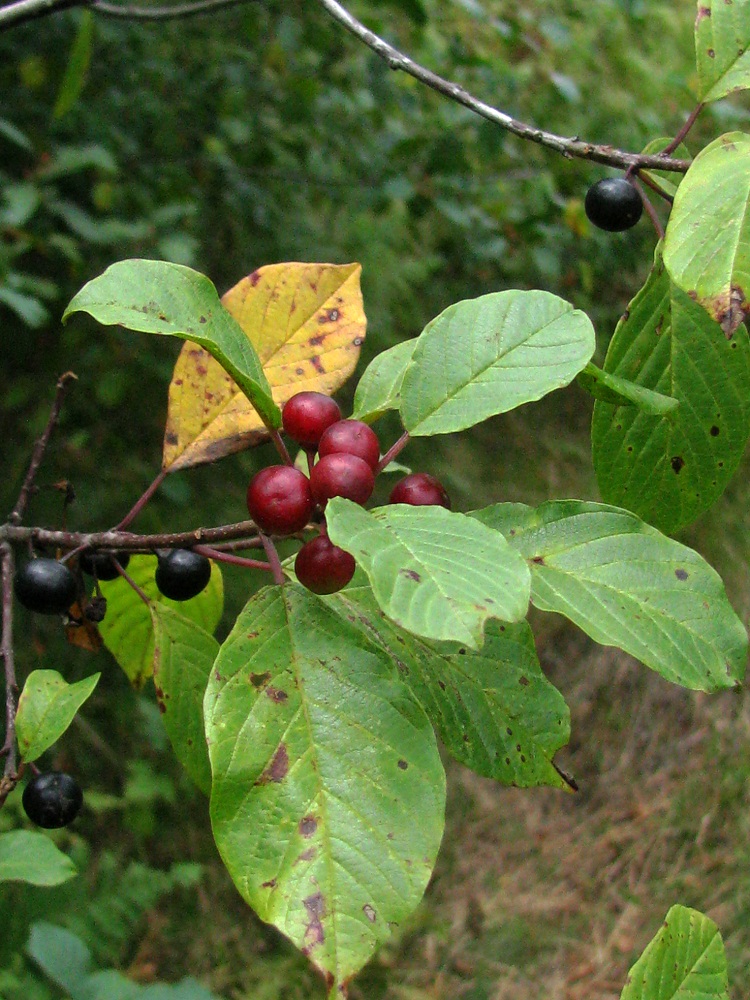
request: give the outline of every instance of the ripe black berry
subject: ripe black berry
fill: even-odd
[[[311,468],[310,485],[314,499],[319,504],[323,505],[333,497],[343,497],[359,504],[364,504],[372,494],[375,480],[373,471],[366,461],[356,455],[343,453],[334,453],[323,457]]]
[[[54,829],[66,826],[76,818],[83,804],[83,795],[80,787],[75,779],[66,773],[57,771],[37,774],[26,786],[22,798],[23,807],[29,819],[36,825],[46,829]]]
[[[298,468],[285,465],[265,467],[253,477],[247,490],[247,506],[251,517],[263,533],[283,536],[292,534],[303,529],[311,518],[314,505],[309,480]]]
[[[155,579],[158,590],[166,597],[176,601],[186,601],[198,595],[208,584],[211,574],[211,565],[209,560],[204,556],[191,550],[175,549],[164,555],[159,556]]]
[[[110,581],[116,579],[119,575],[115,563],[115,559],[124,570],[127,566],[131,556],[127,553],[117,553],[84,551],[79,557],[79,565],[84,572],[102,581]]]
[[[328,428],[322,436],[319,443],[318,451],[321,458],[334,454],[342,453],[356,456],[365,461],[374,471],[377,466],[380,456],[380,448],[378,439],[371,427],[363,422],[356,420],[341,420]]]
[[[333,544],[326,536],[320,535],[304,544],[297,554],[295,561],[295,573],[300,583],[315,594],[330,594],[341,590],[353,577],[356,566],[354,558],[348,553]]]
[[[426,473],[413,473],[403,478],[394,486],[389,498],[390,504],[433,505],[439,505],[451,510],[451,504],[449,496],[438,479]]]
[[[284,430],[290,438],[307,450],[316,450],[322,434],[331,425],[341,420],[341,413],[338,404],[330,397],[314,391],[305,391],[296,394],[285,403],[282,409],[282,422]]]
[[[602,179],[588,189],[585,199],[585,209],[587,217],[597,227],[610,232],[624,231],[634,226],[640,219],[643,209],[643,203],[638,189],[624,177]]]
[[[14,581],[14,590],[17,598],[21,604],[30,610],[45,614],[61,614],[68,610],[76,599],[76,585],[74,576],[66,565],[51,558],[39,558],[28,561],[17,570]]]

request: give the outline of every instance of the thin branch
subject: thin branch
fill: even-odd
[[[40,466],[51,435],[58,420],[64,397],[70,382],[77,380],[77,376],[69,371],[60,376],[56,385],[56,393],[45,430],[35,444],[33,449],[29,467],[15,506],[9,516],[9,522],[13,524],[19,524],[24,516],[33,484]]]
[[[17,2],[0,7],[0,31],[7,29],[38,18],[74,7],[89,5],[90,0],[17,0]]]
[[[2,636],[0,642],[0,654],[4,663],[6,715],[5,738],[0,754],[6,757],[4,772],[5,778],[12,782],[15,778],[17,769],[15,735],[15,722],[18,692],[13,652],[12,633],[12,612],[13,604],[12,585],[14,574],[14,559],[12,547],[5,542],[0,548],[1,571],[2,613]]]
[[[277,551],[271,539],[262,532],[260,536],[273,574],[274,582],[279,585],[283,585],[285,581],[284,575]]]
[[[686,137],[704,106],[702,102],[697,104],[673,139],[664,149],[662,153],[670,154],[675,150]]]
[[[94,0],[92,6],[94,10],[107,16],[125,19],[155,21],[184,18],[205,13],[209,13],[221,8],[228,8],[250,0],[197,0],[193,3],[186,3],[163,7],[146,7],[138,5],[115,4],[100,0]]]
[[[367,28],[355,18],[336,0],[317,0],[330,16],[371,49],[393,69],[404,71],[427,86],[522,139],[529,140],[551,149],[569,158],[575,157],[626,169],[630,167],[670,170],[685,173],[690,165],[690,160],[675,160],[664,154],[646,155],[631,153],[616,149],[609,145],[599,145],[583,141],[576,137],[566,138],[522,122],[476,98],[460,86],[439,76],[414,61]]]
[[[238,556],[225,551],[204,545],[194,546],[193,551],[219,562],[223,562],[249,568],[271,571],[272,568],[269,562]]]
[[[653,205],[647,195],[642,184],[636,179],[635,184],[640,194],[645,209],[655,230],[659,240],[663,240],[665,235],[664,229]]]
[[[407,430],[388,450],[381,458],[375,470],[376,475],[383,471],[405,447],[411,438]]]
[[[125,517],[117,524],[113,530],[118,531],[124,530],[136,517],[154,494],[166,477],[168,470],[162,469],[150,485],[144,492]]]
[[[158,548],[192,547],[197,544],[218,542],[248,537],[252,538],[257,535],[257,527],[253,521],[247,520],[241,522],[209,528],[201,528],[184,532],[139,535],[131,532],[109,531],[88,533],[82,532],[71,532],[35,527],[0,525],[0,542],[7,541],[20,543],[31,541],[41,547],[60,547],[66,550],[81,547],[107,550],[148,551]]]

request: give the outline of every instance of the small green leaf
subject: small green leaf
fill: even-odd
[[[748,646],[747,632],[729,603],[720,577],[696,552],[657,531],[630,512],[602,504],[573,500],[546,503],[535,509],[522,504],[500,504],[475,512],[473,516],[501,531],[514,549],[528,560],[532,574],[531,600],[539,609],[563,614],[599,643],[623,649],[671,681],[696,690],[708,691],[736,686],[744,675]]]
[[[353,418],[369,422],[376,420],[390,409],[399,409],[401,387],[406,370],[411,360],[417,342],[416,338],[402,342],[378,355],[368,366],[359,380],[355,394]]]
[[[206,744],[203,717],[203,700],[210,671],[219,649],[219,642],[198,624],[162,602],[150,605],[154,629],[154,681],[158,702],[166,730],[176,755],[196,785],[208,796],[211,786],[211,772]]]
[[[614,332],[604,365],[607,372],[680,401],[679,408],[662,416],[602,401],[595,404],[592,425],[592,453],[602,500],[629,509],[664,532],[673,533],[686,526],[714,504],[737,469],[750,435],[750,342],[744,326],[728,342],[716,321],[671,282],[657,249],[654,267]]]
[[[21,758],[27,762],[34,761],[63,735],[70,725],[78,710],[94,690],[100,676],[99,672],[74,684],[68,684],[60,674],[53,670],[37,670],[29,674],[19,699],[16,721],[16,730]]]
[[[326,598],[326,602],[341,616],[378,643],[397,666],[403,680],[426,711],[450,755],[477,773],[519,788],[542,785],[570,789],[570,783],[551,762],[556,752],[568,741],[570,729],[569,712],[563,697],[542,674],[529,624],[487,621],[484,646],[476,653],[454,643],[442,643],[421,639],[403,630],[383,615],[368,586],[358,585]]]
[[[328,978],[332,988],[343,985],[416,907],[430,877],[443,831],[445,778],[432,726],[380,648],[297,583],[266,588],[254,595],[239,616],[212,669],[203,709],[212,768],[211,817],[217,846],[238,889],[263,920],[274,923]]]
[[[257,354],[245,333],[221,303],[215,288],[207,277],[185,266],[160,261],[135,259],[121,261],[110,266],[103,274],[87,283],[72,300],[63,314],[63,323],[75,312],[86,312],[105,325],[118,324],[132,330],[170,336],[194,342],[205,348],[236,382],[268,426],[278,428],[281,424],[280,410],[273,401],[270,388]]]
[[[530,581],[528,568],[500,534],[478,524],[474,519],[438,506],[413,507],[401,503],[369,511],[340,497],[329,501],[326,512],[328,534],[334,543],[352,554],[367,575],[375,597],[386,614],[405,629],[426,638],[461,641],[473,649],[481,647],[483,625],[488,617],[517,622],[525,617],[528,607]]]
[[[699,0],[695,28],[695,41],[696,59],[699,81],[699,99],[705,103],[718,100],[733,92],[748,89],[750,84],[750,2],[746,0]]]
[[[722,136],[703,149],[696,157],[677,191],[667,227],[664,243],[664,262],[673,281],[691,298],[700,303],[729,337],[736,331],[750,310],[750,135],[734,132]]]
[[[0,835],[0,882],[13,881],[20,881],[39,886],[56,886],[72,878],[79,873],[69,857],[59,850],[49,837],[37,831],[14,830]]]
[[[454,304],[429,323],[420,336],[401,388],[401,413],[404,426],[413,437],[460,431],[501,412],[505,412],[570,383],[592,356],[595,346],[594,330],[588,317],[565,301],[547,292],[510,290],[486,295]]]
[[[635,406],[645,414],[660,416],[670,412],[679,406],[679,400],[646,388],[634,382],[600,369],[591,363],[578,375],[577,380],[582,387],[597,399],[619,406]]]
[[[107,613],[99,628],[105,644],[136,688],[140,687],[153,672],[154,650],[154,631],[151,610],[122,577],[112,581],[100,581],[101,590],[107,601]],[[133,555],[128,566],[128,574],[151,601],[172,608],[182,617],[189,619],[209,633],[214,631],[221,617],[223,606],[223,582],[220,567],[213,562],[211,578],[206,588],[195,597],[187,601],[175,602],[164,597],[157,589],[154,578],[157,562],[156,556]]]
[[[720,933],[715,923],[700,912],[679,905],[670,908],[663,925],[628,974],[627,983],[621,994],[621,1000],[728,1000],[728,981],[726,957]]]
[[[93,43],[94,27],[94,19],[91,10],[81,11],[79,28],[74,41],[53,110],[53,118],[62,118],[75,104],[81,93],[85,84],[90,62]]]

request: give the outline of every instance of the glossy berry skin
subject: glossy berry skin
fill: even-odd
[[[318,504],[323,505],[332,497],[343,497],[359,504],[364,504],[373,492],[375,480],[373,470],[363,459],[352,454],[334,453],[320,458],[311,470],[310,485],[314,499]]]
[[[335,593],[347,585],[353,577],[356,566],[354,558],[348,553],[333,544],[326,536],[320,535],[304,544],[297,554],[295,561],[295,573],[300,583],[314,593],[323,595]]]
[[[389,503],[394,504],[427,505],[439,505],[451,510],[451,501],[446,491],[438,479],[428,473],[413,473],[403,478],[394,486],[389,497]]]
[[[378,439],[374,431],[364,422],[356,420],[342,420],[330,426],[321,437],[318,448],[320,458],[335,454],[343,453],[356,456],[365,461],[374,471],[378,464],[380,457],[380,447]]]
[[[312,515],[314,504],[309,480],[299,469],[286,465],[268,466],[258,472],[251,481],[247,493],[247,506],[251,517],[264,534],[282,536],[294,534],[304,528]]]
[[[185,601],[197,596],[208,584],[211,574],[211,562],[205,556],[188,549],[174,549],[159,558],[155,579],[158,590],[167,598],[177,601]]]
[[[294,441],[307,450],[316,450],[321,437],[328,427],[341,420],[341,412],[337,403],[330,397],[314,391],[303,391],[290,398],[282,407],[282,422],[285,433]]]
[[[15,594],[20,603],[30,610],[44,614],[61,614],[67,611],[76,599],[77,593],[75,578],[67,566],[51,558],[39,558],[30,560],[19,568],[15,574],[14,585]]]
[[[66,826],[76,818],[83,804],[83,795],[80,787],[74,778],[66,773],[57,771],[37,774],[26,786],[22,798],[23,807],[29,819],[36,825],[45,829],[54,829]]]
[[[585,212],[590,221],[599,228],[611,232],[624,231],[634,226],[641,218],[643,207],[641,196],[636,187],[623,177],[601,179],[588,189],[585,199]]]
[[[80,554],[79,564],[84,573],[95,577],[101,581],[110,581],[118,578],[119,574],[115,565],[115,559],[124,570],[127,566],[131,556],[127,553],[91,552],[86,551]]]

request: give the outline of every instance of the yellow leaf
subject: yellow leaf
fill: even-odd
[[[367,328],[360,287],[361,266],[355,263],[346,265],[286,263],[261,267],[224,294],[222,303],[240,325],[260,357],[276,403],[280,405],[297,392],[310,389],[331,395],[350,377],[356,365]],[[163,468],[172,471],[211,461],[266,440],[268,435],[256,411],[231,378],[208,353],[193,343],[186,342],[179,356],[170,386],[163,454]]]

